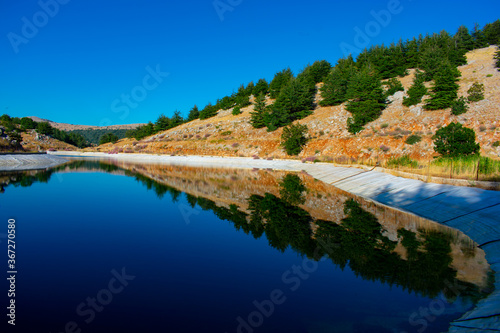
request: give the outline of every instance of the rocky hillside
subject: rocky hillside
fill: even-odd
[[[22,134],[22,139],[24,140],[20,143],[25,151],[38,151],[61,150],[73,150],[78,148],[70,144],[66,143],[45,135],[37,133],[35,130],[30,130]]]
[[[145,124],[129,124],[123,125],[101,126],[79,125],[77,125],[64,123],[60,123],[45,119],[40,118],[38,117],[32,116],[28,118],[30,118],[36,122],[47,122],[54,128],[65,131],[82,130],[96,129],[99,130],[112,130],[123,129],[127,130],[129,129],[133,129]]]
[[[4,128],[0,127],[0,152],[38,152],[52,150],[75,150],[78,148],[45,135],[38,134],[35,130],[28,130],[27,132],[21,133],[21,140],[18,140],[18,138],[12,137],[9,134]]]
[[[350,113],[345,110],[345,105],[330,107],[316,107],[313,114],[299,121],[308,126],[311,139],[298,158],[317,158],[329,161],[344,162],[352,160],[367,162],[383,161],[391,157],[407,155],[414,159],[422,161],[430,160],[435,155],[431,138],[439,128],[451,122],[459,122],[475,131],[483,155],[498,159],[500,155],[500,147],[494,147],[493,143],[500,140],[500,72],[494,67],[494,54],[497,48],[491,47],[475,50],[467,54],[468,64],[460,67],[461,74],[459,96],[467,96],[467,91],[474,82],[483,83],[485,88],[485,100],[471,104],[468,112],[458,116],[451,114],[450,110],[424,111],[422,107],[424,103],[410,108],[401,105],[405,92],[399,92],[388,98],[391,102],[385,110],[380,118],[366,125],[363,131],[353,136],[347,131],[346,123]],[[88,150],[116,153],[154,153],[184,155],[251,156],[258,156],[262,158],[283,158],[287,156],[280,146],[281,129],[271,132],[261,129],[254,129],[249,122],[253,105],[242,109],[242,114],[235,116],[231,114],[231,110],[219,111],[217,116],[204,120],[196,120],[139,141],[132,139],[123,139],[113,145],[107,144]],[[400,79],[406,90],[410,87],[414,76],[414,70],[408,75]],[[405,143],[405,139],[412,134],[421,135],[421,142],[411,145]],[[322,98],[317,93],[316,100]]]

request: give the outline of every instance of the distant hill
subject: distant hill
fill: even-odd
[[[57,129],[65,131],[86,130],[125,130],[134,129],[142,125],[146,125],[141,123],[135,124],[118,125],[104,126],[79,125],[77,125],[64,123],[60,123],[52,121],[53,120],[44,119],[34,116],[30,116],[31,119],[36,122],[47,122],[53,127]]]
[[[101,136],[108,133],[112,133],[116,135],[120,139],[126,138],[126,132],[131,129],[114,129],[110,126],[111,127],[105,127],[96,129],[92,128],[86,129],[79,129],[67,131],[67,132],[72,133],[76,133],[82,135],[90,144],[98,145],[100,141]]]

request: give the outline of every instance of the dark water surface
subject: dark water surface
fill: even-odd
[[[487,265],[481,252],[463,235],[401,213],[390,212],[327,186],[307,176],[260,170],[218,170],[91,162],[77,162],[48,171],[1,175],[0,214],[0,248],[7,253],[7,220],[16,220],[16,327],[7,324],[7,257],[3,254],[1,296],[3,332],[302,332],[444,332],[451,322],[472,307],[487,289]],[[460,274],[461,267],[476,267]]]

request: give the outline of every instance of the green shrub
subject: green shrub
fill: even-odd
[[[421,141],[421,136],[417,135],[410,135],[405,141],[406,144],[412,145],[417,143]]]
[[[451,109],[452,114],[457,115],[459,115],[467,112],[468,108],[467,101],[464,97],[461,97],[452,102]]]
[[[492,147],[496,147],[495,148],[500,146],[500,141],[495,141],[492,145]]]
[[[240,106],[235,106],[232,111],[232,115],[238,115],[242,113],[241,110]]]
[[[389,159],[387,163],[387,167],[407,167],[416,168],[419,166],[418,165],[417,161],[411,159],[408,155],[404,155],[404,156]]]
[[[226,132],[222,132],[221,135],[223,136],[227,136],[232,134],[232,131],[224,131]]]
[[[308,129],[306,125],[296,124],[296,125],[292,124],[283,128],[283,132],[281,137],[282,141],[281,146],[284,148],[288,155],[298,155],[302,151],[303,147],[308,141],[307,133]]]
[[[480,101],[484,99],[484,84],[482,84],[475,82],[468,91],[468,96],[467,98],[469,102],[475,102]]]
[[[475,142],[476,137],[475,132],[471,129],[463,126],[459,123],[450,123],[449,125],[441,128],[437,131],[433,138],[435,147],[434,148],[435,151],[445,157],[456,157],[474,155],[478,154],[480,149],[479,144]]]

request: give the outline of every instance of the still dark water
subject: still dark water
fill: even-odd
[[[389,225],[399,225],[390,236],[384,221],[365,208],[358,200],[319,188],[315,181],[306,177],[266,171],[214,171],[172,167],[119,166],[98,162],[75,162],[69,167],[60,167],[48,172],[35,172],[4,175],[0,202],[0,246],[5,254],[7,247],[7,219],[16,220],[16,326],[7,325],[6,311],[8,286],[5,277],[1,285],[2,332],[301,332],[446,332],[450,323],[472,307],[486,287],[476,283],[478,278],[457,278],[457,271],[451,263],[457,246],[465,254],[458,259],[480,265],[483,259],[473,246],[451,234],[438,230],[411,229],[412,222],[388,221]],[[3,255],[2,276],[6,277],[7,257]]]

